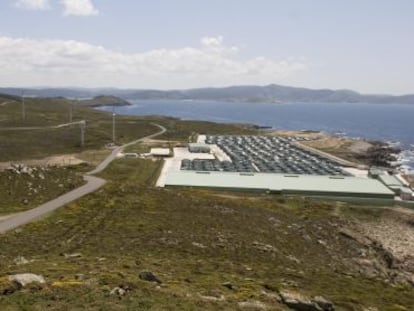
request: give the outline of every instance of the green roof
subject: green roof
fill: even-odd
[[[212,172],[180,171],[168,173],[165,185],[170,186],[186,186],[215,188],[238,189],[261,190],[265,190],[281,192],[300,192],[357,194],[364,196],[364,194],[393,197],[394,193],[379,181],[374,179],[351,177],[301,175],[287,174],[255,173]]]
[[[389,175],[380,175],[379,178],[384,184],[390,187],[403,187],[403,185],[395,176]]]

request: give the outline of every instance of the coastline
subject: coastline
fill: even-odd
[[[398,165],[404,173],[414,174],[414,143],[408,134],[411,127],[405,121],[403,129],[395,132],[391,131],[397,123],[382,120],[381,124],[389,124],[389,129],[385,126],[377,131],[367,130],[371,125],[361,120],[361,117],[351,119],[346,125],[337,123],[331,121],[341,116],[343,106],[329,105],[330,113],[327,117],[315,119],[311,116],[303,118],[308,110],[308,105],[274,105],[280,107],[286,107],[281,110],[267,109],[263,105],[259,107],[260,113],[252,115],[250,110],[253,105],[242,103],[236,107],[235,103],[210,102],[206,103],[202,102],[192,105],[192,101],[184,102],[172,100],[168,101],[131,101],[132,105],[126,108],[118,107],[117,114],[134,115],[162,115],[188,121],[196,120],[223,123],[240,124],[268,133],[277,132],[284,134],[291,133],[307,137],[313,137],[321,134],[338,137],[342,139],[355,141],[360,146],[355,149],[363,149],[365,143],[374,143],[378,149],[391,149],[384,153],[390,162]],[[347,107],[346,110],[355,116],[354,109],[359,107]],[[364,113],[371,113],[371,109],[367,109],[368,105],[363,105]],[[100,107],[96,109],[110,111],[111,108]],[[393,111],[393,115],[399,115],[398,111]],[[299,117],[297,118],[286,117],[291,115]],[[277,112],[276,118],[271,117]],[[331,120],[330,122],[322,123],[326,120]],[[393,150],[397,147],[402,150]],[[325,111],[325,106],[318,105],[322,107]],[[386,116],[390,115],[387,110]],[[343,115],[342,119],[348,117]],[[313,104],[311,111],[316,104]],[[402,140],[404,143],[397,142]],[[394,155],[395,159],[390,158]]]

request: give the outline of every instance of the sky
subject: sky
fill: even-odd
[[[182,0],[0,0],[0,87],[110,87],[148,89],[185,89],[199,87],[217,87],[233,85],[259,85],[278,84],[314,88],[350,89],[365,93],[388,94],[414,94],[414,1],[407,0]]]

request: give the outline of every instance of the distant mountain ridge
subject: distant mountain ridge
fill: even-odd
[[[130,89],[102,88],[95,89],[81,88],[61,88],[23,89],[25,96],[50,97],[85,98],[92,98],[101,95],[110,95],[119,97],[126,100],[158,100],[162,99],[181,100],[203,100],[258,103],[286,103],[297,102],[342,103],[358,102],[371,103],[389,103],[414,104],[414,94],[397,96],[389,95],[368,95],[349,90],[311,89],[272,84],[265,86],[235,86],[216,88],[201,88],[185,90],[152,90]],[[21,95],[22,89],[14,88],[0,88],[0,93],[12,95]]]

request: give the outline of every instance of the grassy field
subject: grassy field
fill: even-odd
[[[0,191],[1,195],[0,206],[0,216],[3,215],[18,212],[32,208],[57,197],[83,184],[84,180],[75,168],[38,168],[30,174],[20,174],[10,171],[0,172]]]
[[[11,161],[45,157],[54,154],[79,153],[88,150],[95,150],[102,149],[105,144],[112,142],[112,114],[77,105],[73,102],[63,99],[37,99],[29,98],[25,100],[26,119],[22,121],[21,103],[0,97],[0,103],[8,102],[0,107],[0,161]],[[156,122],[167,127],[168,131],[161,139],[188,141],[189,136],[195,132],[222,133],[254,133],[256,132],[244,126],[218,124],[209,122],[181,121],[177,119],[157,117],[145,117],[123,116],[117,115],[116,142],[122,144],[153,133],[159,129],[150,123]],[[72,121],[86,120],[87,124],[85,139],[85,146],[80,147],[80,125],[73,125],[57,129],[4,130],[7,128],[40,127],[53,126],[69,122],[69,112],[72,108]]]
[[[309,295],[322,295],[336,304],[336,310],[361,310],[365,307],[376,307],[380,310],[409,310],[408,306],[414,305],[414,289],[408,286],[388,284],[385,279],[364,275],[353,261],[360,256],[361,244],[338,233],[340,228],[347,226],[350,218],[373,219],[381,216],[381,210],[357,209],[344,204],[328,203],[298,198],[205,191],[160,189],[152,187],[162,162],[137,159],[122,159],[113,163],[102,175],[108,182],[104,188],[58,211],[48,218],[0,237],[1,260],[0,275],[27,272],[41,274],[49,281],[48,285],[21,290],[9,295],[0,295],[0,310],[136,310],[151,309],[162,310],[237,309],[240,302],[252,301],[259,302],[275,310],[284,310],[275,297],[279,289],[290,289]],[[138,273],[151,270],[161,281],[160,285],[141,280]],[[117,285],[129,289],[123,298],[108,293]],[[16,265],[13,260],[18,256],[23,256],[30,262],[25,265]],[[226,281],[232,284],[231,289],[223,285]]]
[[[169,118],[168,119],[158,120],[157,122],[166,127],[168,131],[157,139],[174,140],[178,140],[188,142],[189,138],[197,133],[202,134],[209,134],[213,135],[217,134],[238,135],[251,135],[258,134],[258,131],[247,125],[228,124],[216,123],[204,121],[197,121],[181,120]]]

